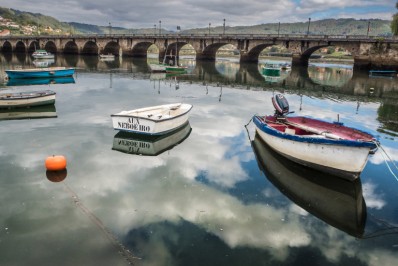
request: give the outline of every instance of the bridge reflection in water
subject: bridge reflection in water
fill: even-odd
[[[179,81],[185,81],[203,83],[215,85],[220,84],[227,86],[260,89],[280,88],[284,89],[318,93],[328,92],[350,96],[367,96],[387,98],[391,94],[398,90],[395,78],[384,79],[370,78],[367,71],[352,70],[352,65],[343,64],[339,64],[329,67],[331,65],[312,63],[307,67],[294,67],[284,75],[278,82],[274,83],[266,82],[265,78],[261,73],[261,66],[267,60],[262,60],[259,64],[245,63],[240,63],[235,60],[225,60],[213,62],[209,61],[197,61],[193,59],[187,59],[181,58],[179,63],[189,67],[189,75],[183,75],[179,77]],[[156,58],[143,59],[137,58],[118,58],[113,61],[101,61],[98,56],[58,55],[55,62],[52,66],[67,66],[76,67],[78,71],[119,72],[130,72],[143,77],[147,77],[150,71],[148,65],[148,61],[157,61]],[[4,76],[4,69],[20,67],[25,68],[34,67],[33,58],[25,54],[7,54],[0,54],[1,65],[0,70]]]
[[[180,58],[179,63],[188,67],[188,74],[170,77],[180,83],[195,83],[207,86],[226,87],[249,90],[274,90],[312,97],[323,98],[328,98],[337,102],[346,100],[358,102],[357,107],[358,109],[362,102],[380,102],[379,120],[382,124],[382,131],[396,135],[398,122],[397,106],[398,90],[397,78],[373,78],[369,76],[367,71],[353,70],[352,65],[342,63],[333,65],[312,61],[308,67],[294,66],[279,79],[275,82],[267,82],[266,78],[261,74],[261,66],[272,58],[260,60],[260,64],[246,63],[239,63],[237,59],[224,58],[215,62],[203,61],[197,61],[192,58]],[[113,61],[101,61],[97,56],[57,55],[53,66],[71,66],[77,68],[77,74],[87,72],[100,72],[111,73],[110,79],[115,78],[119,75],[128,76],[135,79],[150,79],[151,75],[148,62],[157,62],[157,58],[142,59],[138,58],[117,58]],[[5,69],[34,67],[33,58],[25,54],[14,54],[6,53],[0,55],[0,75],[3,79],[3,84],[6,85],[5,76]],[[220,89],[220,100],[221,102],[222,89]]]

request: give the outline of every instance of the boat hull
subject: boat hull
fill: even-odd
[[[188,121],[189,115],[192,105],[186,104],[180,104],[184,111],[180,114],[175,116],[169,116],[171,106],[172,108],[176,104],[169,104],[171,105],[155,106],[156,107],[143,108],[131,111],[126,111],[111,115],[114,129],[122,131],[142,134],[147,135],[160,135],[168,133],[184,125]],[[141,115],[129,115],[128,112],[133,113],[131,112],[143,112],[147,111],[148,115],[146,117]],[[157,115],[156,113],[161,113],[161,115]],[[154,110],[153,114],[150,110]]]
[[[107,61],[111,61],[115,60],[115,55],[104,55],[100,54],[99,57],[100,59],[105,61],[109,60]]]
[[[55,102],[55,93],[51,91],[41,92],[23,93],[20,94],[21,97],[17,97],[15,96],[19,94],[18,93],[10,94],[9,95],[13,97],[7,97],[7,94],[1,96],[0,99],[0,108],[9,108],[28,107],[46,105],[54,104]]]
[[[0,109],[0,120],[14,120],[31,119],[54,118],[58,117],[57,116],[55,105],[42,105],[44,106],[28,107],[15,108],[7,109]]]
[[[191,129],[189,122],[187,122],[181,127],[166,134],[160,136],[152,137],[145,136],[141,134],[129,133],[120,131],[115,135],[112,149],[125,153],[132,154],[142,155],[147,156],[155,156],[160,154],[167,150],[171,149],[185,140],[190,135]]]
[[[397,72],[393,70],[370,70],[369,72],[369,76],[372,77],[395,77],[397,76]]]
[[[362,193],[361,179],[359,178],[353,181],[349,181],[330,174],[325,173],[309,168],[288,160],[284,157],[277,153],[262,141],[257,134],[252,142],[252,146],[259,166],[266,176],[282,193],[299,206],[318,218],[324,221],[330,225],[351,235],[357,237],[362,237],[364,233],[364,229],[366,221],[366,205]]]
[[[164,64],[150,64],[149,66],[152,72],[158,72],[175,73],[185,73],[187,69],[186,67],[176,66]]]
[[[32,56],[36,59],[54,59],[55,56],[53,55],[34,55]]]
[[[149,66],[152,72],[166,72],[166,65],[162,64],[150,64]]]
[[[186,72],[186,68],[185,67],[171,66],[167,66],[165,71],[167,72],[165,73],[182,73]]]
[[[64,77],[44,78],[32,78],[16,79],[12,79],[8,80],[6,85],[9,86],[22,86],[35,85],[56,84],[64,84],[75,83],[75,79],[71,76],[69,77]]]
[[[37,68],[39,69],[33,69],[11,70],[7,70],[5,71],[9,79],[15,79],[34,78],[43,78],[62,77],[73,76],[75,69],[73,68],[50,68],[46,69],[42,68]]]
[[[263,71],[263,75],[274,77],[276,77],[280,76],[280,69],[268,68],[264,68]]]
[[[319,139],[296,137],[270,128],[255,117],[254,120],[256,127],[256,131],[264,142],[277,152],[291,160],[304,165],[326,172],[332,173],[348,180],[355,180],[363,170],[367,162],[371,147],[368,145],[361,146],[360,144],[356,145],[345,144],[348,142],[328,140],[323,141]]]

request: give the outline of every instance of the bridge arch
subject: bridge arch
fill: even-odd
[[[94,55],[98,55],[99,53],[99,48],[97,44],[93,41],[89,40],[91,41],[87,41],[84,45],[81,53],[84,54]]]
[[[44,46],[44,48],[45,50],[54,54],[57,53],[57,49],[56,44],[52,41],[48,41]]]
[[[64,54],[78,54],[79,49],[78,48],[77,44],[73,41],[68,41],[65,45],[64,50],[63,48]]]
[[[275,44],[271,43],[263,43],[255,46],[245,53],[242,53],[241,55],[240,62],[258,62],[259,58],[260,55],[263,50],[270,46],[272,46]]]
[[[216,59],[216,55],[218,50],[223,46],[230,44],[231,43],[225,42],[221,42],[219,43],[214,43],[207,46],[202,50],[204,51],[198,51],[196,50],[197,55],[197,59],[202,60],[208,60],[215,61]]]
[[[28,53],[33,53],[35,50],[40,49],[39,42],[37,41],[31,41],[29,45],[28,43]]]
[[[18,53],[26,53],[26,48],[25,43],[21,42],[23,41],[18,41],[16,44],[15,48],[15,52]]]
[[[140,42],[136,44],[130,49],[132,50],[127,52],[131,55],[131,56],[136,57],[146,58],[147,56],[147,52],[150,46],[153,45],[157,45],[150,42]]]
[[[308,65],[308,62],[312,54],[316,51],[322,48],[324,48],[330,46],[330,45],[325,44],[327,45],[324,45],[314,46],[306,50],[302,53],[301,58],[302,62],[303,62]]]
[[[12,53],[13,50],[12,47],[11,43],[9,41],[5,41],[3,45],[2,50],[4,53]]]
[[[113,41],[109,42],[108,42],[100,53],[105,54],[113,54],[118,56],[120,53],[120,46],[117,42]]]
[[[162,59],[165,55],[166,62],[173,63],[174,65],[175,56],[178,55],[177,60],[177,64],[180,57],[180,52],[183,46],[188,45],[189,45],[189,43],[182,41],[178,41],[178,40],[176,41],[168,44],[168,45],[163,55],[160,55]]]

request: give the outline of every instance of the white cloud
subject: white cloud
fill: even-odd
[[[320,17],[319,13],[338,8],[333,14],[334,18],[342,17],[341,12],[350,7],[358,8],[358,13],[363,18],[383,18],[392,19],[385,13],[375,13],[370,9],[365,8],[377,6],[394,8],[394,4],[387,0],[373,1],[344,1],[334,0],[330,1],[316,0],[297,1],[289,0],[276,1],[266,0],[251,0],[243,2],[238,2],[230,0],[224,1],[195,1],[191,0],[155,1],[119,0],[116,4],[108,0],[92,1],[88,0],[74,1],[60,1],[54,6],[54,1],[44,0],[37,0],[34,5],[27,5],[25,0],[16,0],[10,1],[0,0],[0,6],[52,16],[62,21],[83,23],[107,26],[110,21],[113,26],[132,28],[151,28],[161,20],[163,28],[174,30],[176,26],[180,25],[182,29],[206,27],[210,22],[213,26],[222,26],[225,17],[227,26],[252,25],[266,23],[306,21],[308,17]],[[356,14],[351,14],[356,17]]]
[[[366,205],[368,208],[381,209],[386,205],[386,201],[384,200],[383,199],[383,194],[379,194],[381,193],[375,191],[377,187],[377,185],[367,182],[369,183],[364,183],[362,186],[363,195],[366,200]]]

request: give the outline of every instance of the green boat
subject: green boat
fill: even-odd
[[[165,68],[166,73],[185,73],[187,71],[187,67],[175,65],[171,66],[166,66],[166,70]]]
[[[266,76],[271,76],[275,77],[280,76],[281,68],[280,64],[276,63],[266,63],[265,66],[262,67],[262,74]]]

